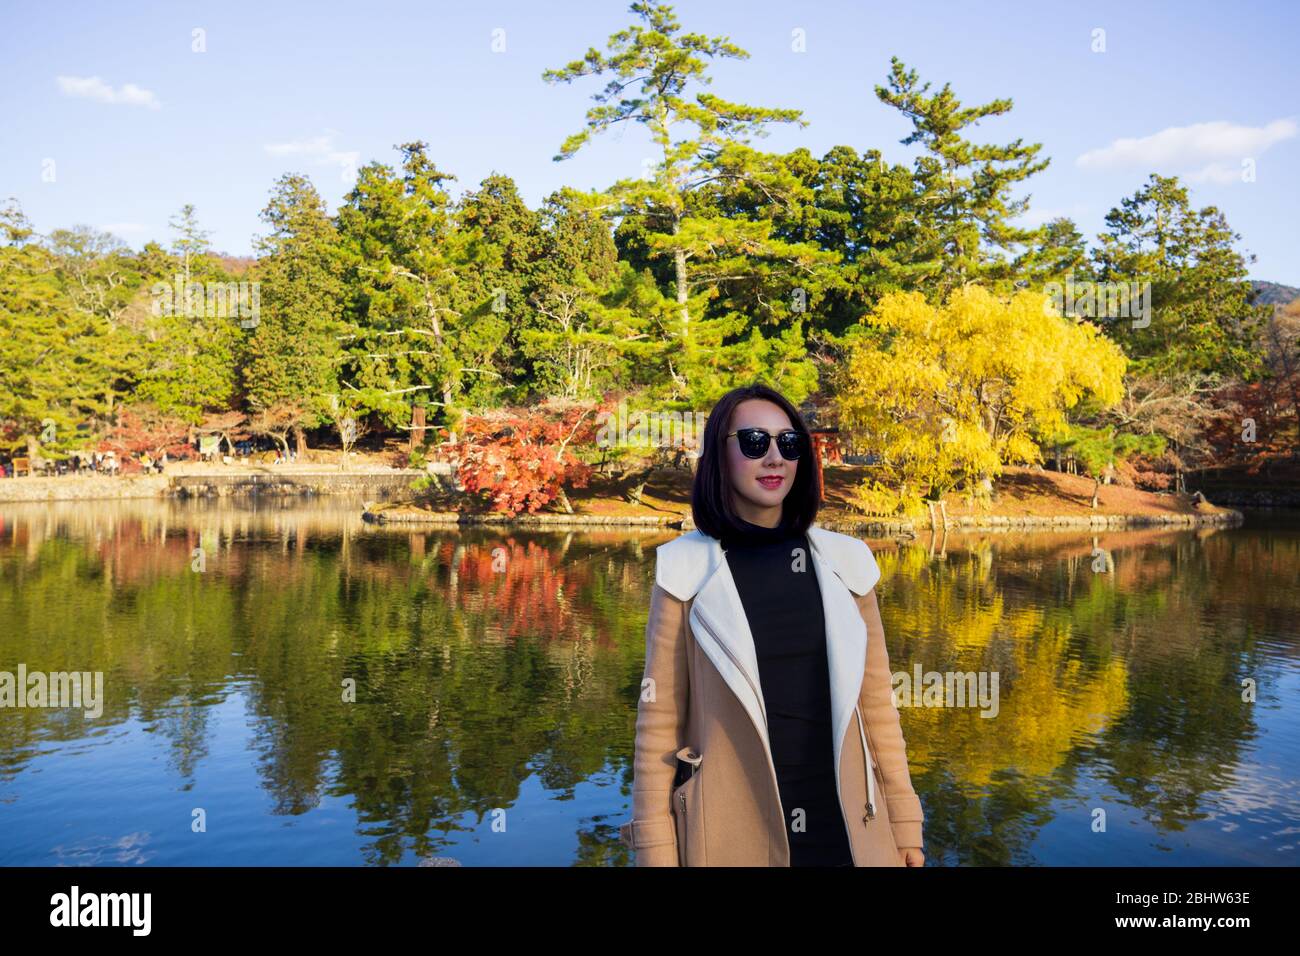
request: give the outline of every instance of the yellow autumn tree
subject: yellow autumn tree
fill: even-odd
[[[1047,439],[1064,431],[1067,411],[1088,395],[1103,407],[1121,400],[1126,356],[1090,322],[1060,316],[1047,295],[1025,290],[1003,299],[974,284],[954,290],[943,306],[930,305],[920,293],[887,294],[863,321],[868,329],[850,348],[838,387],[840,426],[854,442],[880,456],[880,469],[859,489],[861,507],[873,513],[918,512],[925,497],[937,497],[959,486],[972,489],[983,479],[996,477],[1007,464],[1041,462],[1037,439]]]

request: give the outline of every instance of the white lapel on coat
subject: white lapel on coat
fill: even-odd
[[[719,541],[695,530],[659,547],[655,581],[683,601],[695,597],[689,617],[695,639],[749,715],[771,758],[765,708],[755,645],[736,585]],[[837,790],[839,785],[841,751],[864,675],[867,631],[853,595],[867,593],[881,576],[869,547],[859,539],[812,526],[808,534],[812,549],[811,558],[822,596],[826,633]]]
[[[835,552],[835,544],[823,537],[824,529],[812,528],[809,535],[813,548],[813,560],[822,594],[826,634],[834,749],[834,765],[837,793],[840,793],[841,758],[843,744],[847,734],[863,679],[866,659],[867,630],[849,586],[859,587],[866,579],[843,571],[843,556]]]
[[[722,552],[721,545],[714,541],[719,557],[716,571],[696,594],[690,613],[692,632],[697,642],[744,707],[769,749],[765,703],[763,699],[755,644],[733,576]]]

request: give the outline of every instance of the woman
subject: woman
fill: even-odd
[[[635,743],[632,819],[620,829],[639,866],[923,866],[921,802],[912,788],[874,587],[880,573],[868,546],[855,538],[812,526],[820,500],[806,425],[792,404],[771,388],[755,384],[724,395],[707,419],[691,498],[696,530],[658,547]]]

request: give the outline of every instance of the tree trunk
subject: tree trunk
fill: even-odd
[[[442,327],[438,317],[437,304],[431,297],[428,286],[428,281],[424,279],[425,287],[426,305],[430,322],[435,340],[441,350],[445,347]],[[444,382],[442,390],[442,397],[444,410],[450,410],[452,398],[450,387],[450,383]],[[456,443],[456,434],[453,426],[449,421],[449,438],[452,443]]]
[[[1099,492],[1101,485],[1101,480],[1099,476],[1094,476],[1094,486],[1091,503],[1091,508],[1095,511],[1099,505]]]
[[[295,440],[296,454],[300,457],[305,456],[308,449],[307,442],[305,436],[305,431],[301,425],[295,425],[292,430],[293,436]]]
[[[686,257],[685,251],[679,248],[674,251],[674,260],[676,295],[682,326],[683,344],[689,336],[689,332],[688,287]],[[680,221],[675,218],[673,224],[673,232],[674,236],[678,235],[680,228]]]
[[[643,504],[642,498],[645,486],[647,483],[651,473],[651,469],[645,469],[633,480],[637,483],[626,493],[627,500],[635,504],[639,505]]]

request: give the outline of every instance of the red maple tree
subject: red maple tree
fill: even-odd
[[[565,487],[586,487],[594,469],[574,455],[573,448],[594,441],[598,408],[595,403],[573,403],[552,400],[531,408],[508,408],[466,417],[462,424],[464,439],[456,456],[458,478],[467,492],[484,495],[494,510],[517,514],[524,511],[532,513],[558,499],[567,506]]]
[[[189,425],[181,419],[162,413],[150,405],[123,406],[118,410],[115,423],[98,443],[97,450],[114,452],[122,459],[123,471],[133,471],[132,456],[146,452],[156,459],[165,452],[172,458],[189,455],[190,447],[188,441]]]

